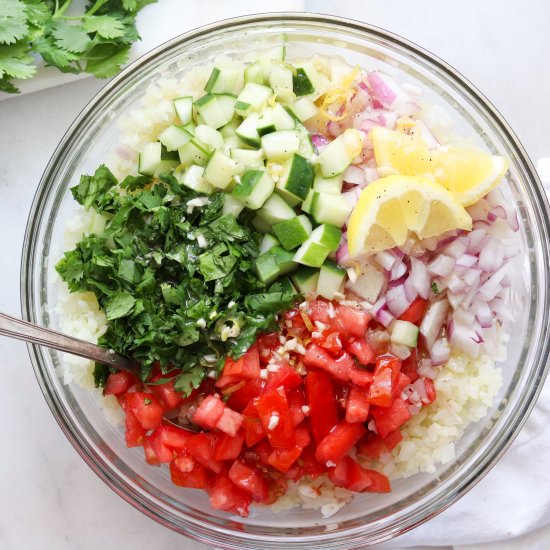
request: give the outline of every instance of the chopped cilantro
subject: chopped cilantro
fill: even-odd
[[[174,176],[164,174],[158,179],[142,176],[129,176],[120,183],[103,164],[91,175],[83,175],[72,191],[74,198],[85,207],[93,209],[107,218],[103,235],[87,235],[57,263],[56,269],[72,292],[89,291],[95,294],[107,317],[107,330],[98,343],[120,353],[133,356],[141,365],[141,377],[146,381],[157,361],[165,375],[169,371],[177,390],[187,394],[199,385],[210,369],[220,368],[227,354],[237,358],[253,344],[259,332],[277,329],[275,314],[292,306],[297,296],[283,284],[275,283],[269,289],[258,279],[254,269],[254,262],[259,254],[259,237],[250,224],[251,212],[246,211],[238,218],[223,214],[223,192],[210,195],[208,205],[188,211],[187,202],[202,195],[180,185]],[[96,385],[104,385],[107,371],[99,365],[95,374]],[[209,244],[207,249],[200,248],[197,238],[201,233]],[[224,327],[231,327],[232,335],[228,337]],[[173,376],[172,368],[179,369],[180,374]]]
[[[432,282],[431,287],[433,293],[437,295],[441,292],[439,290],[436,283],[434,282]]]

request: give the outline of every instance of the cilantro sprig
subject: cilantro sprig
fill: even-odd
[[[84,12],[76,15],[66,15],[74,0],[0,0],[0,91],[11,93],[19,92],[12,79],[30,79],[37,71],[35,54],[40,55],[49,66],[56,66],[61,72],[72,73],[87,72],[99,78],[113,77],[128,59],[131,44],[140,39],[135,24],[136,14],[140,9],[157,0],[97,0],[88,4]]]
[[[120,353],[133,356],[141,365],[143,380],[147,380],[155,363],[166,373],[175,367],[181,371],[175,382],[175,388],[186,394],[199,385],[209,370],[221,367],[227,354],[237,358],[251,346],[259,332],[277,329],[276,313],[292,306],[296,296],[279,282],[267,287],[258,278],[254,269],[254,262],[259,253],[258,244],[260,237],[249,223],[252,212],[244,212],[237,218],[223,212],[224,193],[203,196],[181,185],[173,175],[165,174],[156,179],[145,176],[129,176],[119,183],[107,167],[101,165],[92,176],[84,175],[72,191],[74,198],[86,208],[91,208],[108,218],[104,234],[86,236],[58,262],[56,269],[72,292],[89,291],[94,293],[107,316],[108,328],[99,343]],[[106,367],[96,366],[95,381],[102,386],[107,374]]]

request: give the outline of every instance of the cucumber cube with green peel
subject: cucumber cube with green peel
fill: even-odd
[[[237,98],[235,105],[235,111],[242,116],[246,117],[254,111],[257,112],[261,111],[264,107],[267,101],[272,97],[273,93],[272,89],[266,86],[253,82],[247,82]]]
[[[178,152],[174,150],[170,150],[167,148],[162,144],[161,145],[161,161],[173,161],[179,164],[179,157]]]
[[[300,139],[299,154],[310,160],[316,158],[317,154],[316,150],[311,140],[311,135],[304,126],[300,124],[296,126],[300,134]]]
[[[220,151],[216,150],[206,165],[204,173],[204,178],[215,187],[223,190],[229,187],[230,184],[233,180],[234,176],[238,174],[240,170],[238,163],[228,157]]]
[[[265,234],[262,239],[259,249],[260,254],[262,254],[266,252],[276,246],[279,246],[280,244],[277,238],[270,234]]]
[[[294,119],[280,103],[276,103],[272,110],[272,116],[273,122],[277,131],[288,130],[294,129],[296,125]]]
[[[235,133],[244,143],[253,147],[259,147],[260,143],[260,137],[257,130],[257,125],[259,117],[259,113],[252,113],[246,117],[240,125],[236,128]]]
[[[215,191],[214,187],[204,179],[204,167],[196,165],[192,165],[183,172],[178,170],[174,171],[174,175],[179,182],[183,185],[199,193],[211,194]]]
[[[297,263],[312,267],[321,267],[329,254],[328,248],[318,243],[311,240],[311,238],[302,244],[295,254],[293,259]]]
[[[347,221],[352,210],[352,207],[343,195],[337,195],[326,193],[316,193],[313,198],[311,206],[311,213],[318,224],[327,223],[341,228]]]
[[[211,151],[215,149],[221,149],[224,147],[225,141],[222,135],[219,131],[212,128],[206,125],[198,125],[195,129],[195,138],[199,140],[202,143]]]
[[[257,215],[252,218],[251,223],[252,225],[259,233],[268,234],[272,231],[272,225],[268,223],[262,218]]]
[[[310,239],[312,241],[322,245],[332,252],[337,250],[339,246],[342,234],[341,228],[328,224],[322,224],[314,229],[311,234]]]
[[[254,150],[239,148],[231,148],[230,151],[230,157],[237,162],[243,166],[250,168],[264,168],[264,157],[262,149]]]
[[[273,225],[273,231],[283,247],[287,250],[293,250],[306,241],[309,237],[312,231],[312,226],[310,221],[307,216],[302,214],[294,218]]]
[[[417,344],[419,329],[416,325],[407,321],[399,320],[395,320],[392,326],[391,335],[391,342],[395,344],[408,346],[412,348],[417,346]]]
[[[255,269],[259,279],[267,285],[276,280],[281,273],[280,268],[274,255],[273,255],[270,250],[258,256],[255,262]]]
[[[199,143],[197,139],[194,138],[178,149],[179,163],[185,165],[191,165],[191,164],[203,166],[207,164],[210,154],[205,147]]]
[[[335,263],[327,259],[323,264],[320,269],[317,287],[317,294],[330,300],[334,298],[336,294],[342,290],[343,283],[347,275],[346,271]]]
[[[314,168],[305,158],[295,153],[292,157],[283,163],[283,170],[277,185],[278,193],[285,198],[290,205],[294,206],[307,198],[314,176]]]
[[[305,266],[301,266],[291,276],[292,281],[296,287],[302,294],[306,295],[317,292],[317,284],[319,277],[319,270],[315,268]]]
[[[343,173],[348,167],[361,150],[363,146],[363,134],[357,130],[349,129],[329,143],[319,156],[319,163],[323,177],[331,177]]]
[[[245,83],[252,82],[259,84],[264,84],[265,82],[266,76],[261,62],[258,60],[251,64],[245,69],[244,76]]]
[[[245,206],[242,202],[235,198],[230,194],[225,194],[224,197],[223,211],[222,209],[223,214],[230,214],[236,218],[240,215]]]
[[[229,96],[216,96],[211,94],[207,94],[196,101],[195,104],[200,122],[215,129],[219,128],[230,122],[233,116],[233,107],[227,99],[221,99]]]
[[[319,109],[311,99],[306,97],[300,97],[297,101],[293,103],[288,106],[289,110],[293,113],[294,117],[300,121],[300,122],[304,122],[314,117],[319,113]]]
[[[275,124],[273,120],[273,113],[271,108],[267,108],[263,110],[263,111],[257,121],[256,128],[257,132],[260,137],[265,135],[276,131]]]
[[[266,201],[263,206],[258,212],[258,216],[268,224],[270,228],[275,224],[296,217],[296,214],[289,204],[280,196],[276,194],[272,194]]]
[[[288,95],[293,93],[293,73],[290,68],[282,63],[273,62],[271,70],[268,79],[269,84],[276,95],[280,97],[287,97]]]
[[[215,66],[205,86],[204,90],[209,93],[226,94],[237,94],[242,86],[242,73],[239,69],[227,68],[220,69]]]
[[[232,195],[239,200],[246,206],[251,209],[258,210],[273,193],[275,185],[273,181],[265,170],[249,170],[242,175],[240,181],[234,189]]]
[[[193,120],[193,98],[190,96],[187,96],[174,99],[173,102],[174,109],[179,120],[182,125],[190,124]]]
[[[240,117],[234,116],[231,121],[219,129],[219,131],[223,138],[227,138],[232,137],[236,135],[236,130],[241,122]]]
[[[193,138],[193,134],[190,133],[181,126],[172,125],[167,128],[159,135],[158,139],[169,151],[173,151],[178,149],[184,145]]]
[[[311,207],[315,193],[317,193],[312,189],[310,189],[306,198],[302,204],[301,206],[301,210],[309,214],[311,213]]]
[[[193,122],[190,122],[186,124],[181,127],[188,132],[193,135],[195,134],[195,130],[196,126]]]
[[[276,246],[269,251],[275,258],[280,270],[280,274],[284,274],[289,273],[293,271],[298,267],[296,262],[294,260],[294,252],[288,251],[280,246]]]
[[[320,174],[316,174],[313,183],[313,188],[316,192],[323,193],[335,194],[337,195],[341,194],[342,187],[343,181],[343,173],[329,178],[324,177]]]
[[[148,143],[139,155],[138,170],[140,174],[152,176],[160,173],[169,171],[178,166],[178,160],[172,160],[173,156],[166,150],[160,142]],[[178,158],[176,152],[176,159]]]
[[[311,94],[315,91],[315,88],[309,77],[306,72],[303,68],[297,68],[296,72],[293,76],[293,90],[296,96],[303,96]]]
[[[282,131],[278,131],[265,135],[261,139],[261,145],[267,159],[274,160],[283,160],[292,157],[293,154],[298,152],[300,148],[300,132],[295,130],[286,130]]]

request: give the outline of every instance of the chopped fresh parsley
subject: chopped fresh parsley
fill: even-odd
[[[278,329],[275,314],[291,307],[297,296],[283,284],[275,283],[269,289],[257,278],[253,263],[259,253],[258,244],[260,237],[249,224],[252,213],[245,211],[237,218],[223,213],[223,193],[210,194],[207,205],[190,208],[189,202],[203,196],[183,186],[171,175],[161,175],[159,179],[129,176],[119,183],[107,167],[101,165],[92,176],[83,175],[79,184],[70,190],[81,205],[93,209],[108,218],[102,235],[87,235],[57,263],[56,269],[72,292],[92,291],[107,315],[108,327],[99,344],[133,357],[141,364],[142,378],[146,381],[157,361],[165,375],[174,367],[182,371],[175,379],[175,388],[185,394],[198,387],[208,371],[221,365],[226,355],[238,357],[252,345],[259,332]],[[99,365],[95,371],[96,384],[104,385],[107,371]]]
[[[87,8],[78,15],[66,15],[74,0],[0,0],[0,92],[15,93],[19,92],[12,79],[28,79],[36,73],[35,54],[39,54],[48,65],[57,67],[62,72],[78,73],[87,72],[101,78],[113,77],[128,59],[131,44],[140,39],[135,26],[135,19],[139,9],[157,0],[96,0],[88,4]]]
[[[431,286],[432,292],[436,295],[438,295],[440,292],[438,288],[436,283],[434,282],[432,282]]]

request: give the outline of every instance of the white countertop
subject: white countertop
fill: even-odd
[[[0,400],[0,413],[3,423],[0,463],[0,493],[3,497],[0,518],[0,548],[8,550],[74,550],[108,549],[124,547],[139,550],[175,547],[187,550],[205,548],[163,528],[128,505],[97,478],[72,448],[53,419],[36,383],[25,344],[0,338],[0,348],[6,385]],[[543,0],[532,0],[528,4],[498,0],[461,0],[404,2],[399,0],[345,0],[345,15],[392,30],[420,44],[451,63],[489,97],[515,130],[533,160],[550,154],[550,67],[548,57],[550,49],[550,4]],[[72,120],[103,84],[93,79],[86,79],[0,103],[0,243],[3,259],[0,274],[0,310],[19,316],[19,262],[27,215],[38,181],[55,147]],[[343,0],[312,0],[306,3],[311,11],[342,14]],[[277,8],[275,1],[258,4],[266,11]],[[203,4],[217,4],[212,0],[203,0]]]

